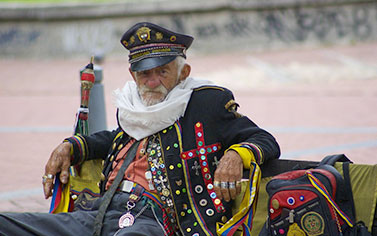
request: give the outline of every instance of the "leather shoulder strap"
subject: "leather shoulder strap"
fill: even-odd
[[[94,236],[100,236],[101,234],[103,222],[104,217],[107,209],[114,195],[116,190],[123,179],[124,175],[124,173],[127,168],[134,159],[140,142],[136,141],[130,148],[124,160],[122,165],[117,174],[112,184],[109,189],[104,195],[96,217],[94,223]]]

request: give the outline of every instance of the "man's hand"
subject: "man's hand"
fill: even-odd
[[[237,152],[232,150],[225,153],[223,157],[222,157],[214,175],[214,189],[217,195],[221,199],[223,199],[228,202],[232,199],[234,200],[241,191],[241,185],[239,184],[241,180],[243,172],[243,163],[241,158]]]
[[[68,183],[69,173],[69,168],[71,163],[70,160],[70,152],[72,144],[68,142],[64,142],[55,148],[50,157],[45,167],[45,174],[42,182],[44,190],[45,200],[52,196],[53,182],[55,177],[57,173],[61,172],[60,175],[60,181],[64,184]]]

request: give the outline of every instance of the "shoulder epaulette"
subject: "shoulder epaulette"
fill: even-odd
[[[205,85],[194,89],[194,91],[198,91],[208,89],[215,89],[223,91],[224,91],[226,90],[222,87],[214,85]]]

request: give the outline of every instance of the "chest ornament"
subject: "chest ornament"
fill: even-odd
[[[208,165],[207,155],[213,152],[218,152],[221,148],[221,144],[217,143],[208,145],[205,144],[203,124],[199,122],[197,122],[194,127],[195,127],[195,136],[197,148],[184,152],[180,155],[182,159],[187,160],[194,158],[198,158],[199,162],[195,160],[194,165],[191,169],[195,171],[195,175],[199,176],[199,169],[203,177],[203,180],[205,184],[205,188],[207,189],[208,193],[211,197],[212,201],[215,206],[217,212],[224,212],[225,210],[222,204],[220,199],[217,197],[213,187],[213,179],[210,172]]]
[[[166,172],[166,170],[161,151],[161,148],[158,137],[154,137],[151,140],[150,138],[147,151],[149,154],[148,159],[148,164],[150,168],[146,173],[150,172],[150,176],[157,191],[163,204],[163,206],[171,222],[175,224],[175,216],[173,200],[170,192],[170,188]]]

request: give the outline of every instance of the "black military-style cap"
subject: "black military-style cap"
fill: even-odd
[[[174,32],[157,25],[147,22],[141,22],[133,26],[127,31],[124,34],[121,39],[121,42],[124,47],[130,51],[129,56],[129,61],[132,71],[140,71],[147,70],[164,65],[174,60],[178,56],[186,57],[186,51],[190,46],[194,38],[190,36]]]

